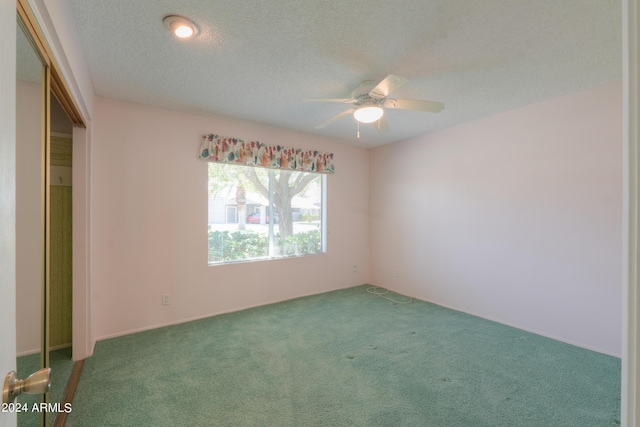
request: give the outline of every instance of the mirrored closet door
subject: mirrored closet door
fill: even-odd
[[[17,33],[16,90],[16,329],[17,373],[19,378],[25,378],[42,368],[48,367],[45,334],[45,287],[46,265],[45,261],[46,205],[45,171],[47,134],[46,121],[48,110],[48,71],[45,63],[27,29],[24,22],[18,17]],[[44,416],[36,412],[20,412],[18,416],[18,426],[30,426],[43,425]],[[29,407],[42,401],[42,396],[23,394],[17,397],[18,403],[27,403]]]

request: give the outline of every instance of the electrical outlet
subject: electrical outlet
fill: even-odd
[[[162,297],[162,305],[165,306],[170,304],[170,295],[168,294],[163,294]]]
[[[395,272],[395,276],[398,277],[400,276],[400,268],[398,267],[396,267]]]
[[[353,271],[355,274],[358,270],[358,269],[357,265],[353,265]]]

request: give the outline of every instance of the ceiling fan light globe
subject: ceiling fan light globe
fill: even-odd
[[[376,121],[380,119],[383,115],[383,111],[381,107],[375,106],[368,106],[357,109],[354,113],[354,118],[358,121],[362,123],[371,123]]]

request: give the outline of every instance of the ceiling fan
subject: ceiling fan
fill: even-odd
[[[364,81],[351,92],[351,98],[311,98],[303,101],[308,102],[337,102],[354,105],[353,107],[342,112],[315,127],[317,129],[321,129],[346,116],[352,114],[359,123],[376,123],[376,130],[381,133],[390,130],[384,115],[384,108],[415,110],[439,113],[444,107],[443,102],[421,100],[388,98],[389,94],[396,89],[405,84],[408,80],[402,77],[394,75],[390,75],[377,84],[371,80]]]

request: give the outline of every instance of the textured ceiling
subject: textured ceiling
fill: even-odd
[[[97,95],[196,113],[222,115],[337,138],[354,145],[372,147],[404,139],[560,95],[576,92],[622,78],[621,47],[621,0],[242,0],[69,0]],[[361,137],[356,139],[356,123],[350,115],[319,131],[314,127],[350,106],[326,103],[303,103],[305,97],[346,97],[364,79],[381,80],[391,73],[405,77],[410,81],[393,93],[392,97],[443,101],[446,107],[440,114],[402,110],[385,110],[390,132],[379,135],[371,125],[360,125]],[[163,25],[162,18],[170,14],[186,15],[202,28],[199,37],[189,41],[175,40]]]

